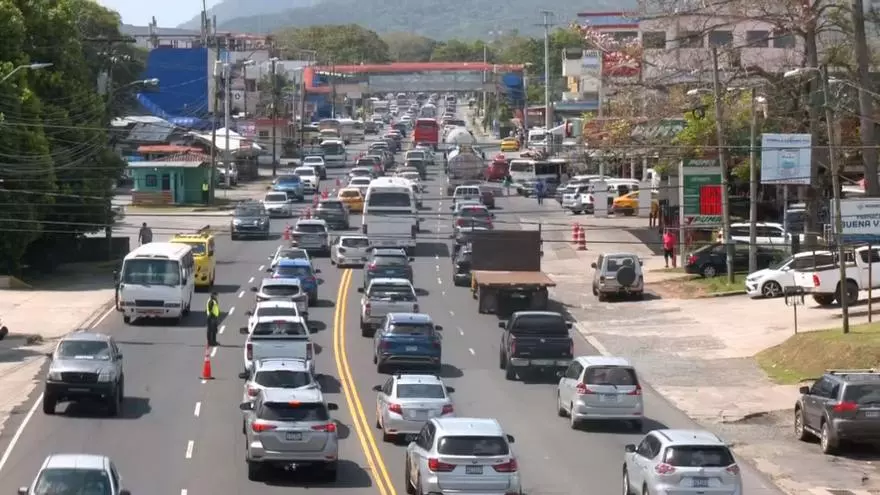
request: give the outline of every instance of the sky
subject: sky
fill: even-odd
[[[137,25],[148,25],[154,15],[160,27],[174,27],[189,20],[198,14],[202,8],[202,0],[157,0],[145,1],[123,0],[97,0],[98,3],[120,13],[123,23]],[[209,8],[221,0],[205,0]]]

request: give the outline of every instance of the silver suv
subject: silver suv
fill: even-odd
[[[242,402],[252,402],[264,389],[296,389],[321,388],[312,372],[308,360],[295,358],[270,358],[255,361],[249,370],[239,374],[239,378],[246,380],[243,391]]]
[[[697,494],[742,495],[743,489],[740,470],[728,446],[717,436],[707,431],[662,429],[652,431],[644,436],[638,446],[631,444],[625,446],[623,470],[623,490],[626,495],[656,493]]]
[[[318,465],[321,469],[322,478],[327,481],[335,481],[337,477],[338,448],[337,425],[327,412],[339,409],[335,403],[326,403],[320,389],[288,389],[266,388],[251,402],[242,402],[239,407],[245,414],[246,460],[248,468],[248,480],[257,481],[262,479],[266,467],[277,467],[289,469]]]
[[[61,487],[68,487],[71,492],[107,495],[131,495],[130,491],[123,488],[123,482],[113,462],[107,457],[102,455],[80,454],[52,454],[45,459],[33,483],[28,487],[21,487],[17,490],[19,495],[29,495],[53,493]]]
[[[319,219],[301,219],[296,222],[293,233],[293,245],[306,250],[311,254],[318,253],[329,255],[330,249],[328,225],[326,221]]]
[[[509,444],[514,442],[513,437],[505,434],[497,420],[481,418],[434,418],[429,420],[421,430],[416,440],[407,446],[405,466],[405,492],[424,494],[461,492],[521,494],[521,483],[517,463]]]
[[[47,354],[51,361],[45,382],[43,401],[43,410],[45,414],[55,414],[56,404],[62,401],[97,400],[105,403],[109,416],[116,416],[121,412],[124,395],[124,379],[122,355],[114,340],[109,335],[82,331],[70,334],[62,338],[53,352]]]
[[[632,297],[636,299],[642,299],[644,294],[644,278],[642,268],[642,262],[636,254],[626,253],[599,254],[598,260],[590,265],[594,270],[592,285],[593,295],[597,296],[600,301],[605,301],[609,296],[626,297]]]
[[[806,441],[818,436],[823,453],[832,454],[837,452],[842,441],[877,442],[880,438],[880,371],[871,369],[863,370],[829,370],[810,387],[800,387],[801,397],[797,400],[794,410],[795,433],[798,439]]]

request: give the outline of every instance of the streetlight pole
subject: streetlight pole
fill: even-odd
[[[523,66],[523,118],[522,120],[523,130],[526,133],[528,129],[528,110],[529,106],[528,101],[528,68],[533,65],[530,63],[524,63]]]
[[[551,25],[549,19],[553,13],[549,11],[542,11],[543,18],[544,38],[544,102],[545,106],[544,119],[545,131],[549,131],[551,127],[552,121],[550,113],[550,82],[551,78],[550,71],[550,29]]]
[[[713,91],[718,149],[718,159],[721,172],[722,228],[723,241],[725,245],[727,277],[728,283],[733,284],[735,280],[734,275],[734,247],[730,237],[730,217],[727,169],[725,155],[722,96],[719,78],[718,57],[717,47],[713,46],[711,50],[713,66]]]
[[[271,131],[272,147],[273,165],[272,176],[275,177],[277,173],[277,117],[278,95],[276,65],[279,59],[275,57],[270,58],[271,66],[271,73],[272,107],[271,115],[272,119],[272,127]]]
[[[225,171],[224,178],[225,186],[227,190],[231,187],[231,167],[232,155],[230,130],[231,124],[231,77],[232,65],[228,61],[223,67],[224,91],[224,117],[225,139],[224,166]]]
[[[46,68],[53,66],[53,63],[33,63],[31,64],[26,64],[17,66],[11,71],[5,75],[0,79],[0,83],[4,82],[21,70],[29,69],[32,70],[38,70]]]
[[[255,61],[249,59],[242,62],[242,75],[244,83],[243,99],[244,113],[246,120],[248,116],[248,94],[249,90],[248,88],[247,67],[255,65]]]
[[[749,250],[748,269],[750,274],[757,270],[757,231],[758,175],[757,164],[758,160],[756,143],[757,139],[757,130],[758,124],[756,107],[757,101],[757,88],[752,87],[750,93],[750,135],[749,192],[750,200],[749,223]]]

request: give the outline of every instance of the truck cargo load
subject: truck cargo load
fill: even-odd
[[[476,144],[476,139],[470,131],[463,127],[458,127],[450,130],[445,136],[444,141],[448,148],[452,148],[464,145],[472,145]]]
[[[448,195],[452,195],[457,186],[469,184],[483,180],[486,166],[481,156],[470,146],[459,146],[448,155],[446,168],[447,180],[446,190]]]

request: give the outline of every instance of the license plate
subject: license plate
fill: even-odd
[[[82,393],[87,392],[90,390],[86,388],[69,388],[68,390],[69,392]]]
[[[865,413],[865,417],[871,418],[875,418],[880,417],[880,411],[866,411]]]
[[[406,346],[406,348],[405,348],[407,352],[414,352],[418,350],[418,347],[416,346]]]
[[[709,486],[709,479],[705,477],[696,477],[692,478],[692,487],[697,488],[708,488]]]
[[[156,315],[161,314],[161,311],[159,310],[138,310],[138,313],[141,314],[152,315]]]
[[[427,420],[429,416],[427,411],[418,410],[413,412],[412,411],[411,416],[413,420]]]
[[[601,402],[616,402],[617,400],[617,396],[612,394],[600,394],[599,397]]]
[[[302,433],[298,432],[290,432],[286,433],[286,440],[291,441],[301,441],[302,439]]]
[[[554,364],[554,360],[533,360],[532,363],[537,366],[549,366]]]
[[[465,470],[466,474],[470,474],[479,475],[483,474],[483,468],[482,466],[478,466],[468,465]]]

